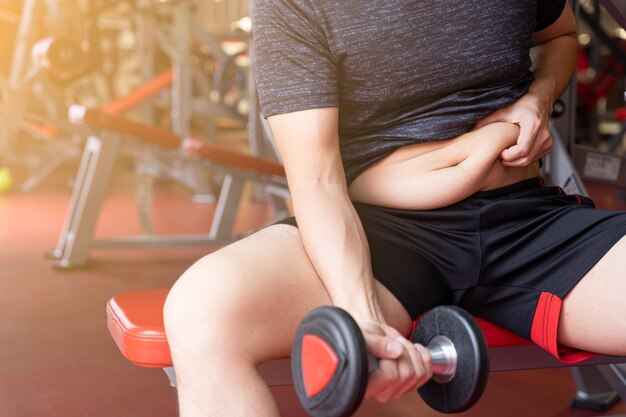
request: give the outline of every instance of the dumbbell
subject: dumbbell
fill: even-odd
[[[291,363],[293,381],[300,402],[312,417],[343,417],[352,415],[360,405],[364,397],[369,374],[378,367],[378,360],[367,353],[364,338],[355,320],[345,311],[340,308],[325,306],[314,309],[306,316],[297,329],[292,350]],[[417,390],[429,407],[444,413],[456,413],[464,411],[476,403],[482,394],[487,382],[489,366],[486,340],[479,326],[472,316],[458,307],[439,306],[424,314],[414,330],[411,341],[425,346],[432,357],[433,378]]]

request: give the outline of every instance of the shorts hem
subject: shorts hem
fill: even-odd
[[[531,327],[531,339],[534,343],[550,353],[561,362],[567,364],[574,364],[588,359],[598,355],[597,354],[581,350],[558,345],[558,327],[562,304],[562,299],[552,293],[544,292],[540,296]]]

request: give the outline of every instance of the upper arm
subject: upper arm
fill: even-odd
[[[308,109],[337,106],[339,102],[338,95],[338,77],[337,64],[329,46],[322,19],[318,15],[309,0],[254,0],[253,15],[253,38],[255,78],[259,94],[262,112],[265,117]]]
[[[539,45],[552,39],[562,36],[576,36],[576,20],[571,7],[569,1],[549,0],[544,0],[546,6],[544,6],[545,10],[542,10],[541,0],[539,0],[538,10],[538,29],[533,36],[533,41],[535,45]],[[547,7],[548,4],[553,7]],[[558,16],[555,21],[555,16]]]
[[[328,44],[322,20],[308,0],[254,0],[253,15],[254,65],[262,113],[268,119],[284,164],[291,189],[301,181],[328,181],[346,183],[339,150],[338,125],[338,77],[337,64]]]
[[[294,112],[272,116],[268,119],[284,164],[290,187],[293,191],[300,184],[315,182],[321,182],[338,184],[344,187],[346,182],[339,149],[338,124],[338,107],[328,107]]]

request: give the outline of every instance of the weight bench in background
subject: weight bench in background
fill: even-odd
[[[58,259],[57,266],[63,268],[73,267],[86,263],[90,249],[203,245],[223,245],[242,237],[233,235],[233,226],[246,181],[250,180],[262,185],[276,218],[286,217],[288,210],[285,200],[288,196],[285,174],[282,165],[270,159],[251,156],[222,145],[212,144],[202,140],[182,137],[164,129],[154,127],[96,109],[89,109],[79,106],[71,106],[69,112],[70,122],[86,127],[93,133],[87,139],[69,206],[56,249],[52,253],[52,257]],[[97,220],[106,193],[118,152],[122,145],[132,148],[133,144],[142,147],[150,145],[153,152],[177,158],[186,164],[204,167],[209,166],[213,171],[223,173],[224,177],[210,231],[206,234],[157,236],[153,235],[133,236],[104,240],[94,240],[93,235]]]
[[[80,149],[76,140],[68,141],[75,136],[80,138],[82,144],[82,135],[77,132],[72,133],[72,128],[68,129],[67,120],[59,121],[52,117],[44,118],[35,118],[31,115],[25,113],[20,115],[21,121],[18,126],[33,137],[43,140],[50,146],[54,156],[49,159],[39,168],[37,172],[29,176],[20,187],[21,192],[29,192],[63,164],[76,158],[80,155]],[[109,114],[121,114],[132,110],[145,103],[171,85],[172,79],[172,70],[169,69],[151,79],[125,96],[102,105],[99,109],[103,112]],[[68,137],[64,137],[64,130],[70,130]],[[65,107],[59,113],[66,113],[67,109]],[[67,139],[64,144],[60,139]],[[14,113],[16,119],[18,113]]]
[[[164,330],[162,309],[169,289],[158,289],[123,293],[112,298],[107,305],[107,326],[116,344],[124,356],[136,365],[151,368],[164,368],[172,386],[176,385],[169,348]],[[626,362],[626,357],[601,355],[594,357],[576,365],[574,375],[578,390],[577,395],[573,401],[574,405],[591,409],[595,411],[605,411],[620,399],[626,402],[626,366],[617,364]],[[530,342],[500,327],[481,319],[477,319],[486,337],[489,346],[490,366],[491,371],[507,371],[559,367],[569,366],[560,362],[547,352]],[[260,370],[267,383],[271,386],[291,384],[290,364],[288,358],[269,362],[261,366]]]

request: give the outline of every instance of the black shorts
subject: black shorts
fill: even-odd
[[[576,363],[589,355],[557,346],[557,332],[562,300],[593,266],[626,232],[626,213],[596,209],[589,198],[576,195],[565,195],[559,187],[545,187],[541,178],[534,178],[498,189],[478,193],[459,203],[440,209],[424,211],[401,210],[354,203],[363,224],[370,248],[374,276],[401,302],[413,319],[434,306],[444,304],[460,306],[475,316],[483,318],[536,343],[563,361]],[[294,217],[278,223],[297,226]]]

